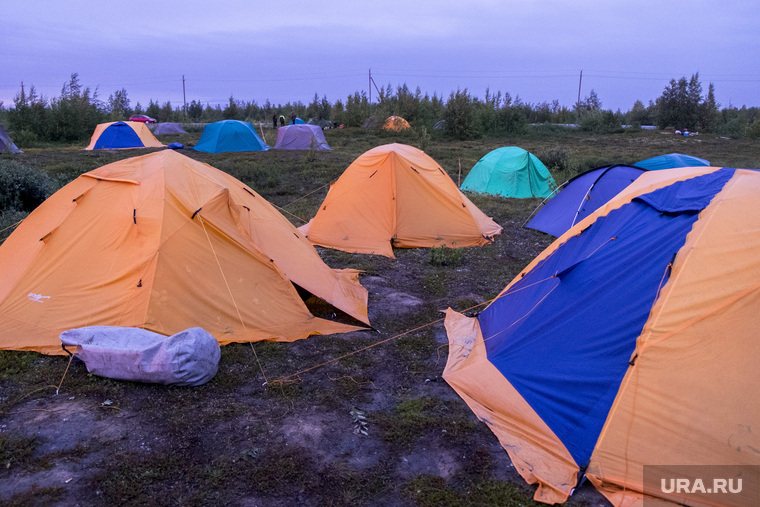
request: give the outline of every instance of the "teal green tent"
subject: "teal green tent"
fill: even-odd
[[[257,134],[253,126],[249,123],[236,120],[224,120],[206,125],[200,138],[194,149],[200,151],[212,153],[254,151],[265,151],[270,148]]]
[[[464,190],[513,198],[548,197],[553,193],[557,186],[555,181],[546,167],[536,156],[519,147],[503,147],[494,150],[482,157],[475,165],[465,179],[460,188]]]

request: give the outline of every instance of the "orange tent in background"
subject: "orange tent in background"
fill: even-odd
[[[331,187],[316,216],[300,229],[314,244],[350,252],[376,254],[394,257],[392,246],[405,248],[438,246],[459,247],[483,245],[491,242],[493,236],[500,233],[502,228],[480,210],[462,193],[444,170],[431,158],[419,149],[404,144],[387,144],[367,151],[354,161]]]
[[[154,136],[145,123],[139,122],[123,121],[98,124],[92,136],[89,144],[84,150],[107,149],[146,148],[154,147],[159,148],[165,146]]]
[[[139,327],[169,336],[190,327],[203,327],[222,343],[267,340],[290,341],[313,335],[351,331],[362,328],[313,316],[303,299],[313,296],[367,325],[367,292],[358,282],[357,270],[333,270],[323,263],[314,248],[273,206],[241,182],[223,172],[170,150],[116,162],[83,174],[50,197],[27,218],[0,247],[0,349],[33,350],[50,354],[62,353],[58,334],[69,329],[92,325]]]
[[[398,116],[390,116],[385,120],[383,127],[384,130],[399,131],[405,130],[411,128],[409,123],[403,118]]]

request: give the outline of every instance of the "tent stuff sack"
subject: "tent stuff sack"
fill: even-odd
[[[208,382],[217,372],[221,353],[218,341],[202,328],[196,327],[187,329],[169,337],[139,328],[111,326],[89,326],[65,331],[59,335],[65,351],[67,346],[76,346],[75,356],[82,360],[90,373],[103,377],[144,382],[185,386],[197,386]]]

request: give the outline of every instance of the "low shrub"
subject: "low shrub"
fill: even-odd
[[[0,209],[5,210],[25,211],[30,212],[42,203],[47,197],[50,182],[47,173],[39,169],[35,169],[10,159],[0,159]]]
[[[430,263],[435,266],[456,266],[460,265],[463,257],[463,249],[445,247],[447,245],[443,245],[440,247],[431,247],[430,252]]]

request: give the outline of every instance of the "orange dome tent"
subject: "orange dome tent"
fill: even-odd
[[[760,412],[755,393],[760,379],[758,333],[760,323],[760,171],[713,167],[693,167],[644,172],[620,193],[566,232],[526,267],[483,311],[470,318],[449,309],[445,322],[449,340],[449,358],[442,376],[496,435],[518,471],[530,484],[538,484],[534,498],[544,503],[564,503],[584,476],[615,505],[751,505],[757,505],[760,436],[756,430]],[[712,478],[724,475],[733,479],[744,474],[746,496],[719,494],[719,490],[665,487],[666,479],[713,485]]]
[[[431,158],[419,149],[404,144],[387,144],[367,151],[354,161],[332,186],[314,218],[300,229],[314,244],[350,252],[376,254],[394,257],[392,247],[410,248],[439,246],[462,247],[483,245],[492,241],[493,236],[500,233],[502,228],[480,210],[462,193],[444,170]]]
[[[86,150],[107,149],[144,148],[150,148],[154,147],[159,148],[164,146],[153,134],[149,129],[146,124],[141,122],[120,121],[107,123],[98,124],[91,138],[89,145],[85,148]]]
[[[385,120],[383,127],[384,130],[399,131],[406,130],[411,128],[409,123],[403,118],[398,116],[390,116]]]
[[[314,248],[273,206],[241,182],[223,172],[170,150],[115,162],[81,175],[45,201],[0,246],[0,349],[33,350],[50,354],[63,353],[58,335],[67,329],[95,325],[138,327],[170,336],[189,327],[202,327],[223,343],[263,340],[292,341],[312,335],[352,331],[361,327],[314,317],[303,301],[312,295],[367,325],[367,292],[358,282],[358,271],[332,269],[323,263]]]

